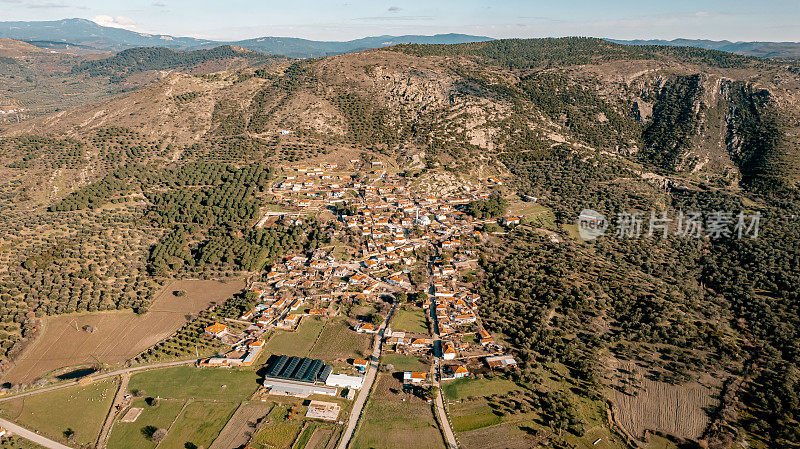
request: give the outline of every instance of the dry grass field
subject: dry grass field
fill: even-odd
[[[5,375],[3,381],[16,384],[29,383],[60,368],[91,363],[118,364],[132,357],[178,330],[186,320],[187,314],[195,314],[207,308],[212,301],[221,302],[244,287],[244,282],[239,280],[227,282],[186,280],[173,282],[165,287],[155,300],[147,313],[139,316],[129,310],[65,315],[47,318],[42,332]],[[186,290],[186,296],[176,297],[171,293],[177,290]],[[83,331],[85,325],[95,327],[94,332]]]
[[[643,439],[645,430],[656,431],[687,439],[695,440],[700,437],[708,422],[708,416],[705,410],[713,407],[716,401],[713,396],[715,392],[712,388],[695,383],[680,385],[673,385],[644,378],[636,368],[628,366],[627,382],[634,387],[631,395],[615,390],[613,396],[613,409],[616,421],[634,438]]]
[[[253,423],[267,415],[272,407],[272,404],[252,403],[245,403],[240,406],[208,449],[223,449],[234,448],[243,446],[249,442],[251,434],[255,429],[249,426],[248,423]]]
[[[351,329],[345,321],[341,320],[332,320],[326,324],[315,344],[309,352],[309,356],[315,358],[319,358],[329,362],[336,360],[347,360],[348,358],[365,357],[373,337],[368,334],[358,334]]]

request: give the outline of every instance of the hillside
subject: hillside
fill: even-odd
[[[0,128],[0,194],[3,302],[6,357],[13,357],[35,329],[35,316],[84,310],[145,309],[163,276],[220,278],[261,274],[268,260],[289,247],[311,252],[330,230],[311,217],[302,232],[295,228],[253,229],[260,212],[277,205],[267,201],[271,183],[298,165],[376,161],[414,186],[416,196],[456,194],[490,177],[503,180],[493,204],[472,204],[463,210],[492,219],[507,202],[540,209],[544,217],[504,232],[488,221],[481,230],[491,237],[470,247],[479,265],[469,279],[476,283],[488,328],[504,338],[521,362],[515,380],[530,387],[522,398],[498,396],[486,400],[510,411],[518,400],[563,411],[564,416],[547,418],[554,442],[567,447],[560,435],[577,435],[590,426],[584,408],[626,407],[623,417],[633,427],[671,429],[673,437],[712,447],[787,447],[798,438],[797,377],[800,246],[792,217],[800,216],[800,108],[800,72],[775,61],[692,48],[620,45],[593,38],[497,41],[449,45],[405,45],[305,61],[274,60],[270,65],[197,75],[176,70],[155,83],[95,105],[86,105]],[[613,217],[620,212],[756,211],[763,216],[760,238],[613,238],[612,233],[592,243],[575,238],[575,218],[586,207]],[[652,406],[670,416],[669,397],[694,394],[707,410],[712,391],[716,407],[686,425],[685,433],[634,411]],[[171,59],[152,61],[136,55],[177,55],[170,51],[139,50],[80,66],[106,76],[137,71],[144,60],[151,69],[170,67]],[[653,387],[638,399],[634,391]]]
[[[68,49],[45,49],[24,42],[7,39],[1,39],[0,47],[0,79],[4,84],[3,101],[24,107],[25,112],[0,115],[0,123],[12,123],[86,104],[97,103],[118,94],[130,91],[161,79],[171,72],[177,70],[198,75],[270,64],[281,58],[230,46],[223,46],[193,51],[178,51],[157,47],[129,49],[116,54],[94,50],[92,54],[84,51],[73,52]]]
[[[612,42],[634,45],[682,46],[724,51],[742,55],[768,58],[789,59],[796,59],[800,58],[800,43],[796,42],[738,42],[691,39],[657,40],[612,40]]]

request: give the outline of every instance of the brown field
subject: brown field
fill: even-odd
[[[373,338],[370,334],[359,334],[353,331],[344,320],[333,320],[326,324],[311,351],[309,357],[318,358],[328,361],[337,360],[345,360],[349,358],[363,357],[368,353],[368,349]]]
[[[524,432],[520,430],[518,425],[514,423],[503,423],[492,426],[478,429],[463,433],[459,435],[459,441],[464,449],[521,449],[535,447],[534,440]]]
[[[272,404],[251,403],[253,404],[242,404],[237,410],[222,430],[220,434],[211,445],[208,449],[225,449],[243,446],[249,442],[251,434],[255,430],[248,425],[249,421],[254,423],[259,419],[267,415],[272,407]]]
[[[715,405],[716,401],[713,396],[716,392],[712,388],[695,383],[680,385],[673,385],[644,378],[636,369],[631,368],[628,382],[636,386],[632,395],[615,390],[613,396],[613,410],[616,421],[634,438],[643,439],[645,430],[657,431],[682,438],[694,440],[700,437],[708,423],[708,416],[705,410]]]
[[[137,315],[130,310],[75,314],[46,318],[42,332],[33,343],[2,378],[4,382],[19,383],[29,383],[60,368],[95,363],[115,365],[125,361],[177,331],[185,323],[187,314],[195,314],[207,308],[212,301],[220,302],[244,288],[244,282],[240,280],[226,282],[195,280],[174,281],[165,287],[152,304],[149,311],[143,315]],[[173,290],[186,290],[186,295],[182,297],[173,297]],[[87,324],[97,329],[91,333],[82,330]]]
[[[305,447],[305,449],[324,449],[330,445],[331,437],[333,433],[333,430],[329,428],[316,428],[314,432]]]

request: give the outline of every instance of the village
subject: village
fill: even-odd
[[[262,228],[280,224],[295,224],[327,214],[332,241],[342,243],[319,249],[310,254],[288,254],[270,266],[263,276],[254,278],[247,287],[258,303],[232,323],[219,321],[205,328],[206,337],[222,341],[232,348],[228,352],[198,361],[198,366],[212,368],[252,366],[264,349],[264,336],[276,331],[292,335],[304,321],[343,316],[352,333],[373,337],[372,353],[341,360],[325,360],[271,353],[265,366],[262,395],[305,397],[317,395],[355,399],[360,391],[365,402],[375,371],[388,372],[404,385],[402,389],[431,403],[435,385],[481,373],[514,369],[516,361],[484,326],[479,313],[480,298],[473,286],[478,263],[476,247],[487,236],[483,224],[498,220],[476,220],[461,209],[470,201],[485,200],[503,183],[495,178],[483,179],[480,187],[464,187],[460,193],[443,198],[416,194],[403,176],[386,171],[380,161],[361,166],[370,173],[344,170],[335,164],[286,170],[269,192],[271,201],[281,209],[266,212],[256,226]],[[314,401],[315,410],[325,409],[330,420],[339,420],[339,406],[332,402]],[[498,224],[507,227],[518,225],[523,217],[503,217]],[[353,428],[360,412],[357,403],[351,413]],[[351,311],[367,308],[375,311],[365,316]],[[424,362],[405,370],[408,359]],[[351,160],[349,165],[358,165],[361,161]]]

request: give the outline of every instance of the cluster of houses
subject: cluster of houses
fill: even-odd
[[[481,325],[478,309],[480,296],[459,282],[465,272],[475,267],[476,254],[465,246],[465,242],[484,237],[471,219],[460,210],[460,205],[490,196],[487,191],[465,187],[460,193],[444,198],[429,195],[418,196],[409,191],[405,178],[383,171],[369,175],[343,173],[335,163],[317,167],[298,167],[269,190],[275,202],[294,207],[300,212],[330,207],[338,211],[338,221],[333,227],[333,237],[346,235],[354,259],[338,260],[332,249],[320,249],[308,254],[291,255],[273,264],[260,281],[251,283],[250,291],[259,297],[255,307],[234,321],[247,326],[231,344],[232,334],[224,324],[216,323],[206,329],[207,336],[230,342],[232,349],[226,353],[201,361],[202,366],[246,366],[256,360],[263,346],[262,335],[273,329],[293,331],[305,315],[324,316],[336,313],[336,305],[345,297],[357,303],[374,301],[382,293],[411,292],[413,267],[418,269],[420,251],[433,255],[425,269],[431,271],[430,296],[422,305],[430,314],[433,333],[440,339],[388,330],[384,334],[384,342],[403,354],[433,354],[444,360],[442,378],[462,378],[470,375],[467,361],[483,359],[491,369],[511,369],[516,363]],[[337,389],[358,390],[363,377],[332,373],[322,361],[285,358],[271,362],[264,386],[273,394],[336,394]],[[404,383],[417,384],[428,380],[428,372],[403,372]],[[378,326],[368,322],[358,322],[353,325],[354,332],[372,334],[378,333]],[[352,365],[361,375],[367,371],[370,362],[357,358]],[[519,217],[509,217],[502,222],[511,226],[519,223]],[[502,185],[498,179],[488,179],[487,185]],[[373,169],[382,170],[382,164],[371,163]],[[289,216],[298,221],[301,215]]]
[[[198,361],[198,366],[207,367],[224,367],[251,366],[256,360],[261,352],[264,343],[260,336],[253,335],[251,331],[243,334],[237,334],[231,331],[227,325],[216,322],[204,328],[204,332],[207,337],[219,340],[232,346],[231,350],[223,354],[208,358]]]

